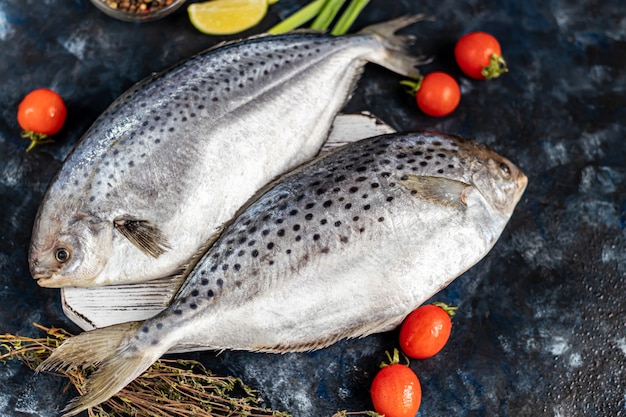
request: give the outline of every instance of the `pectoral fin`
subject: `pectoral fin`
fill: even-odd
[[[116,229],[132,243],[145,253],[155,258],[157,258],[170,248],[167,240],[159,228],[148,221],[129,218],[121,218],[113,220]]]
[[[471,190],[471,186],[463,182],[444,178],[428,176],[422,176],[410,174],[405,174],[401,179],[402,184],[411,191],[411,194],[421,197],[438,204],[455,207],[466,205],[466,193]]]

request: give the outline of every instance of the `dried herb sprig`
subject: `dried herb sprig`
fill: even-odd
[[[268,409],[261,406],[262,400],[254,390],[235,377],[219,377],[210,372],[200,362],[189,360],[170,360],[160,359],[143,374],[128,385],[105,403],[88,410],[89,417],[121,417],[127,415],[138,417],[220,417],[229,416],[260,417],[264,416],[289,417],[287,413]],[[32,338],[10,334],[0,335],[0,360],[17,359],[33,370],[50,355],[53,350],[72,335],[63,329],[45,327],[35,323],[34,326],[45,332],[48,336],[41,338]],[[79,394],[83,394],[86,377],[95,369],[92,367],[55,372],[54,374],[69,378],[69,383],[75,387]]]

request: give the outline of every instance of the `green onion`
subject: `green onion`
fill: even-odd
[[[370,0],[352,0],[348,6],[346,10],[341,16],[339,20],[331,31],[331,35],[337,36],[346,34],[360,13],[363,9],[368,4]]]
[[[330,25],[343,5],[346,0],[328,0],[324,6],[311,26],[311,29],[318,30],[326,30]]]
[[[312,19],[319,14],[327,0],[314,0],[285,19],[268,30],[268,33],[275,35],[288,32],[301,26]]]

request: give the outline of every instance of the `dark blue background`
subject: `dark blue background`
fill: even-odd
[[[464,97],[452,116],[436,119],[422,115],[398,82],[401,78],[370,64],[346,111],[370,110],[400,131],[427,129],[463,135],[487,144],[522,166],[529,178],[529,186],[505,233],[489,255],[435,298],[460,306],[449,343],[436,358],[411,363],[423,383],[423,402],[418,416],[626,416],[626,150],[624,121],[626,110],[626,1],[510,0],[445,0],[401,1],[373,0],[355,23],[355,29],[403,14],[421,12],[435,16],[437,21],[417,24],[405,32],[417,35],[415,51],[435,57],[423,71],[446,70],[459,79]],[[46,186],[75,142],[107,105],[135,82],[223,39],[201,35],[189,23],[184,9],[161,21],[131,25],[106,17],[85,0],[3,0],[0,9],[0,332],[40,335],[31,325],[32,321],[77,330],[61,312],[58,290],[40,289],[30,277],[26,260],[32,222]],[[396,347],[396,331],[341,343],[311,354],[267,355],[236,352],[191,354],[218,372],[237,375],[259,390],[270,406],[301,416],[329,416],[339,409],[370,410],[368,388],[385,351]],[[72,393],[63,393],[64,379],[35,374],[17,362],[0,365],[0,413],[4,416],[54,416]],[[70,116],[56,143],[25,153],[27,141],[21,138],[15,115],[18,102],[29,91],[40,86],[55,89],[66,99]],[[488,82],[466,79],[455,66],[452,53],[455,39],[471,30],[486,30],[499,38],[512,71],[497,80]],[[301,6],[306,1],[280,0],[260,25],[246,34],[260,33]]]

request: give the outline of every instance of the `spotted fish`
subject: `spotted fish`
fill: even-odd
[[[272,185],[234,219],[196,265],[169,307],[151,319],[88,331],[65,342],[39,368],[52,369],[98,363],[101,368],[89,378],[85,395],[69,405],[69,416],[108,399],[145,370],[164,353],[208,349],[235,349],[265,352],[307,351],[324,347],[344,338],[360,337],[396,326],[406,315],[478,261],[492,248],[506,225],[528,182],[524,174],[507,159],[472,141],[434,133],[411,133],[384,135],[355,142],[319,158],[289,174]]]
[[[294,33],[277,36],[263,36],[223,45],[198,55],[175,67],[141,82],[120,97],[100,116],[82,138],[51,183],[42,202],[34,225],[29,256],[30,273],[43,287],[94,286],[140,282],[178,274],[208,245],[224,223],[257,191],[272,179],[316,155],[325,140],[334,117],[349,97],[366,63],[373,62],[405,76],[416,76],[418,59],[403,52],[409,37],[393,35],[396,31],[419,20],[422,16],[410,16],[371,26],[356,34],[336,37],[318,33]]]

